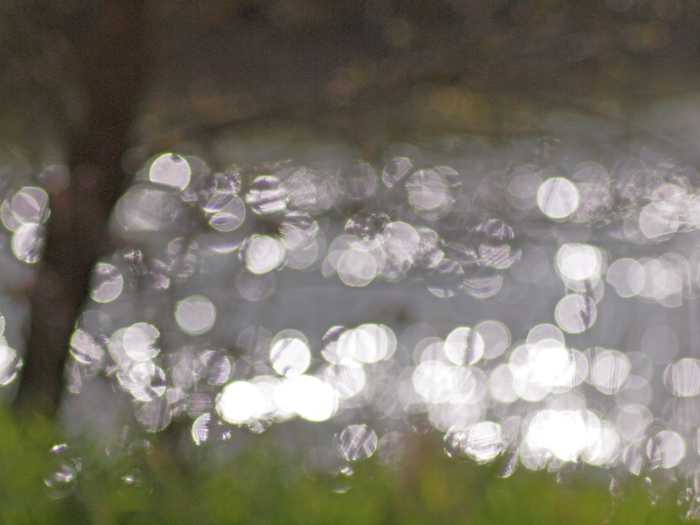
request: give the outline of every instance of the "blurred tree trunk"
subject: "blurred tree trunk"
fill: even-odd
[[[14,408],[21,413],[39,411],[52,418],[58,410],[64,381],[64,368],[75,323],[88,294],[91,271],[98,258],[109,249],[108,219],[112,208],[128,181],[121,166],[122,157],[128,145],[128,136],[137,101],[142,91],[148,64],[150,27],[147,0],[103,0],[84,4],[59,23],[75,54],[75,70],[68,73],[79,81],[85,100],[86,116],[69,129],[67,140],[70,181],[67,187],[54,192],[50,196],[51,215],[47,227],[45,248],[29,298],[31,312],[30,329]],[[52,2],[46,1],[32,7],[44,16],[51,12]]]

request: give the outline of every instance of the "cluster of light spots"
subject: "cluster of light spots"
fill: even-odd
[[[440,361],[426,360],[417,366],[412,376],[413,385],[417,393],[430,403],[461,403],[477,399],[483,395],[483,373],[475,369],[446,365]]]
[[[644,286],[646,278],[643,266],[633,259],[629,258],[621,258],[612,263],[608,269],[607,274],[607,281],[613,288],[620,297],[626,298],[634,296],[640,293]]]
[[[650,203],[645,206],[639,214],[639,228],[643,235],[650,241],[664,240],[674,234],[682,227],[689,223],[694,222],[694,217],[697,213],[697,204],[687,192],[686,188],[672,183],[666,183],[656,186],[649,194]]]
[[[155,361],[160,352],[159,344],[160,332],[156,327],[147,323],[140,322],[114,331],[108,342],[109,356],[113,364],[108,367],[109,373],[114,373],[121,387],[132,395],[137,402],[136,417],[148,431],[155,432],[160,431],[168,425],[173,414],[168,399],[170,393],[166,386],[166,373]],[[81,330],[77,330],[72,338],[73,356],[78,363],[101,358],[100,348],[89,335]],[[79,384],[74,387],[79,390]]]
[[[381,325],[363,325],[351,330],[338,329],[332,340],[327,342],[323,355],[326,359],[336,363],[324,368],[321,377],[304,374],[312,361],[307,338],[300,332],[292,330],[282,331],[274,337],[258,343],[246,343],[247,338],[239,343],[250,348],[250,352],[258,352],[260,345],[269,345],[269,357],[272,369],[283,377],[279,379],[269,376],[257,376],[250,381],[236,381],[227,385],[217,399],[216,408],[221,418],[232,424],[254,426],[261,420],[281,420],[297,416],[310,421],[323,421],[333,416],[339,408],[342,401],[349,399],[361,392],[366,383],[366,375],[361,365],[388,359],[396,349],[396,338],[390,329]],[[201,435],[201,428],[196,435]]]
[[[363,368],[359,366],[343,365],[330,365],[324,370],[323,375],[324,381],[332,386],[338,398],[342,400],[351,398],[362,392],[367,382],[367,376]]]
[[[506,187],[507,192],[506,195],[511,204],[517,208],[524,210],[529,210],[535,206],[537,194],[542,182],[542,176],[534,166],[523,166],[515,169],[511,175]]]
[[[513,230],[498,219],[488,219],[468,232],[463,242],[450,242],[441,247],[442,240],[435,229],[423,226],[417,227],[404,220],[390,220],[388,214],[362,211],[347,221],[345,229],[348,235],[338,237],[331,243],[322,270],[327,278],[335,272],[347,286],[364,287],[377,278],[391,282],[399,281],[414,270],[424,270],[426,283],[430,292],[439,297],[451,297],[460,289],[475,297],[484,298],[494,296],[501,288],[504,278],[496,271],[507,269],[520,258],[521,250],[513,250],[509,244],[513,237]],[[447,166],[415,170],[410,158],[396,157],[384,167],[382,180],[390,192],[389,201],[405,199],[414,211],[410,212],[436,225],[450,213],[466,213],[470,207],[468,201],[461,193],[462,177],[456,170]],[[365,168],[359,172],[367,174],[369,169]],[[369,180],[366,175],[357,180]]]
[[[617,414],[616,421],[619,433],[625,441],[634,443],[640,440],[644,435],[647,429],[653,420],[653,416],[648,408],[644,406],[632,404],[622,407]]]
[[[275,399],[279,407],[288,412],[297,414],[304,419],[311,421],[323,421],[333,417],[338,407],[338,400],[333,388],[317,377],[306,375],[299,375],[282,381],[275,391]]]
[[[180,328],[186,333],[192,335],[199,335],[208,332],[214,324],[216,319],[216,307],[208,298],[198,295],[194,295],[181,300],[177,303],[175,309],[175,318]]]
[[[667,307],[676,307],[681,305],[685,294],[690,285],[691,268],[689,262],[681,255],[674,253],[669,253],[659,258],[644,258],[637,261],[630,258],[622,258],[615,261],[607,271],[607,280],[619,296],[625,298],[637,296],[654,300]]]
[[[340,267],[339,276],[345,284],[363,286],[372,281],[376,275],[377,271],[377,264],[376,259],[370,250],[363,250],[363,244],[356,245],[352,236],[340,236],[333,241],[329,247],[327,256],[324,262],[323,269],[324,276],[328,277],[337,270],[341,259],[345,260]],[[357,262],[356,268],[353,270],[353,261]],[[372,243],[371,248],[376,244]]]
[[[328,276],[332,271],[337,271],[339,277],[346,285],[359,287],[368,285],[376,276],[391,281],[400,280],[412,266],[419,253],[421,237],[418,231],[408,223],[398,221],[388,223],[384,226],[383,231],[371,240],[363,241],[359,240],[353,236],[345,235],[334,240],[330,247],[323,269],[324,275]]]
[[[222,232],[229,232],[238,228],[245,219],[245,205],[238,195],[241,183],[239,172],[233,168],[224,174],[220,173],[204,175],[205,183],[197,196],[197,200],[200,204],[202,210],[208,218],[209,225],[215,230]],[[189,197],[185,200],[194,200],[194,196]]]
[[[100,263],[96,265],[93,273],[92,286],[90,293],[91,298],[98,303],[108,303],[118,298],[122,291],[123,287],[123,278],[121,274],[113,265],[105,263]]]
[[[442,216],[449,212],[452,206],[452,201],[449,189],[449,184],[443,173],[449,170],[456,176],[456,172],[446,167],[435,168],[437,169],[425,170],[418,170],[410,177],[406,183],[407,201],[423,215],[426,215],[434,219]]]
[[[227,385],[217,399],[216,408],[220,416],[229,423],[254,427],[262,421],[282,420],[297,416],[310,421],[323,421],[333,416],[338,408],[339,399],[351,396],[355,394],[347,391],[355,386],[351,377],[348,382],[339,367],[334,370],[326,369],[322,379],[315,376],[304,374],[311,362],[311,355],[306,337],[300,332],[292,330],[284,330],[271,339],[249,344],[247,338],[241,339],[240,344],[250,347],[251,352],[258,352],[260,345],[269,345],[269,357],[272,369],[280,375],[281,379],[264,375],[257,376],[250,381],[236,381]],[[364,375],[359,380],[364,381]]]
[[[164,372],[151,361],[133,361],[127,366],[121,368],[117,374],[117,377],[122,387],[128,390],[138,401],[149,402],[162,396],[165,391],[165,377]]]
[[[527,401],[539,401],[552,392],[560,393],[565,392],[581,383],[586,377],[588,370],[587,362],[580,352],[565,347],[562,342],[554,339],[543,339],[533,344],[521,345],[515,348],[510,356],[508,372],[512,378],[513,391],[519,397]],[[498,376],[491,376],[492,391],[504,401],[511,400],[515,396],[502,384],[496,383],[497,378],[502,383],[503,379],[507,379],[508,374],[501,369]]]
[[[408,157],[398,157],[393,159],[384,167],[382,175],[382,181],[387,187],[392,188],[402,181],[413,169],[413,163]]]
[[[229,232],[238,228],[245,221],[245,206],[243,202],[240,198],[234,196],[230,201],[224,204],[220,203],[213,207],[211,203],[204,209],[212,214],[209,220],[209,224],[215,229],[222,232]]]
[[[445,434],[446,452],[451,456],[462,456],[470,458],[478,463],[487,463],[501,454],[506,444],[502,434],[502,429],[499,424],[489,421],[483,421],[469,427],[467,430],[453,430]]]
[[[511,335],[506,325],[498,321],[492,320],[487,320],[478,324],[474,329],[483,342],[483,357],[486,359],[494,359],[500,356],[511,344]]]
[[[295,269],[305,269],[312,265],[318,258],[325,245],[325,240],[321,234],[319,227],[316,221],[307,216],[299,214],[289,214],[286,219],[280,226],[281,241],[284,246],[286,255],[285,266]]]
[[[216,174],[201,159],[167,154],[158,156],[139,173],[141,181],[122,197],[115,212],[116,233],[140,245],[95,268],[92,296],[100,315],[80,323],[71,341],[70,375],[113,374],[136,401],[136,417],[150,432],[162,429],[172,417],[192,417],[192,438],[198,445],[229,439],[231,424],[260,432],[274,422],[297,418],[322,422],[342,413],[342,426],[369,411],[396,422],[411,414],[444,433],[446,452],[484,464],[508,453],[510,473],[516,464],[558,470],[565,462],[581,462],[606,467],[620,465],[636,475],[657,468],[675,468],[696,444],[700,417],[700,365],[676,324],[649,324],[625,342],[624,352],[593,345],[620,345],[607,339],[619,298],[640,297],[640,308],[675,307],[697,300],[699,258],[691,243],[674,242],[700,226],[697,174],[649,156],[605,168],[596,162],[524,164],[453,158],[455,169],[417,158],[394,155],[382,168],[360,161],[315,159],[313,169],[290,162],[235,166]],[[238,364],[225,350],[210,350],[208,338],[228,341],[244,311],[225,299],[232,282],[243,299],[256,302],[271,297],[297,271],[315,272],[351,287],[365,287],[377,281],[408,287],[419,280],[429,290],[427,305],[444,304],[431,323],[402,327],[403,320],[362,318],[367,324],[331,327],[320,342],[304,336],[304,327],[272,334],[259,327],[248,327],[237,335]],[[396,461],[402,437],[393,431],[381,438],[360,421],[336,434],[336,461],[355,461],[377,454],[381,461]],[[4,225],[14,232],[27,225],[37,229],[47,214],[36,189],[6,198],[0,210]],[[147,291],[155,299],[142,312],[149,323],[135,322],[123,309],[127,292],[138,303]],[[448,315],[452,305],[465,305],[469,302],[463,319]],[[503,307],[501,320],[480,317],[497,305]],[[333,322],[349,322],[345,303]],[[249,306],[268,311],[275,299]],[[531,304],[546,308],[545,317],[529,310]],[[555,324],[524,325],[537,317]],[[417,309],[408,313],[426,318],[434,313]],[[390,284],[376,285],[361,293],[371,294]],[[309,324],[320,319],[309,309]],[[604,294],[607,284],[618,294]]]
[[[626,355],[616,350],[600,350],[591,365],[590,375],[592,384],[600,391],[605,394],[614,394],[620,390],[625,383],[629,375],[631,368],[630,362]]]
[[[453,297],[460,289],[477,298],[488,298],[498,293],[503,283],[503,277],[499,271],[507,269],[520,259],[521,251],[512,249],[509,243],[513,237],[512,229],[499,220],[489,219],[475,227],[468,235],[469,244],[453,242],[440,247],[442,241],[434,229],[423,227],[415,228],[411,224],[401,221],[388,221],[385,216],[361,215],[347,221],[346,230],[360,236],[341,235],[332,242],[322,269],[324,276],[329,277],[334,271],[347,286],[365,286],[377,278],[391,282],[398,282],[411,272],[419,269],[425,271],[428,291],[441,298]]]
[[[333,416],[337,409],[338,401],[334,390],[327,383],[315,377],[304,374],[279,380],[269,377],[259,376],[253,381],[238,381],[228,384],[216,399],[216,410],[225,421],[239,425],[252,425],[257,421],[263,419],[284,419],[295,416],[311,421],[323,421]]]
[[[185,220],[188,206],[198,204],[212,229],[224,233],[238,228],[244,219],[246,204],[257,215],[282,217],[278,236],[253,234],[240,245],[240,256],[247,270],[237,277],[238,290],[247,300],[258,301],[274,293],[277,281],[272,271],[284,267],[307,269],[324,253],[325,241],[316,222],[310,215],[324,212],[342,197],[350,199],[369,198],[376,192],[376,174],[370,165],[360,162],[336,172],[298,168],[289,163],[268,164],[260,168],[232,168],[224,174],[212,173],[201,159],[166,153],[155,158],[147,168],[149,181],[155,185],[135,185],[120,200],[115,215],[123,234],[166,230]],[[407,222],[379,219],[376,233],[363,238],[364,244],[347,237],[339,237],[329,249],[323,269],[324,276],[335,271],[348,286],[365,286],[378,277],[388,281],[401,281],[414,267],[427,270],[428,290],[441,297],[451,297],[460,287],[475,297],[486,298],[498,293],[503,283],[503,276],[488,269],[504,270],[518,260],[521,251],[513,251],[507,243],[513,237],[497,233],[493,239],[483,225],[474,228],[474,236],[482,241],[474,247],[476,256],[458,261],[447,259],[438,246],[440,237],[429,227],[416,228]],[[410,160],[400,157],[386,165],[382,179],[386,187],[399,191],[399,181],[403,197],[425,220],[436,221],[466,203],[461,199],[461,174],[446,165],[416,171]],[[243,200],[237,196],[243,176],[252,177]],[[226,257],[215,257],[215,269],[224,268]],[[463,264],[474,264],[473,271],[463,272]],[[179,191],[175,194],[162,190],[163,185]],[[353,230],[350,219],[346,230]]]
[[[13,232],[11,242],[12,251],[16,258],[24,262],[33,263],[38,262],[43,244],[43,229],[41,225],[45,222],[49,215],[48,200],[48,195],[43,189],[31,186],[25,186],[15,193],[11,193],[5,198],[0,206],[0,217],[5,228]]]
[[[245,267],[245,271],[239,274],[237,280],[238,290],[243,297],[251,301],[258,301],[273,294],[276,286],[274,271],[286,267],[298,270],[309,268],[321,256],[325,246],[325,239],[317,222],[307,213],[322,211],[330,202],[323,202],[324,208],[318,209],[318,202],[306,193],[310,183],[308,179],[320,177],[300,170],[285,181],[289,184],[284,186],[280,178],[268,176],[258,177],[254,186],[250,190],[246,198],[248,203],[256,214],[283,216],[276,236],[254,234],[245,239],[240,247],[239,256]]]
[[[679,222],[677,214],[674,208],[670,206],[658,205],[655,203],[651,203],[642,210],[639,216],[639,226],[642,233],[650,240],[655,240],[672,235],[678,230]]]
[[[582,454],[582,459],[588,464],[600,466],[607,466],[615,464],[618,457],[621,442],[619,434],[615,425],[608,421],[601,421],[598,431],[598,439],[592,443],[588,443]]]
[[[374,254],[367,250],[358,249],[352,247],[341,254],[337,266],[338,275],[345,284],[349,286],[360,287],[369,284],[377,274],[378,265]]]
[[[470,365],[475,363],[481,359],[484,353],[484,340],[479,332],[468,327],[458,327],[449,334],[446,339],[444,345],[444,350],[445,354],[450,361],[457,365]]]
[[[395,351],[397,344],[396,337],[391,329],[381,324],[365,324],[352,329],[345,329],[341,327],[332,328],[324,339],[326,344],[322,352],[323,358],[332,363],[353,366],[359,366],[364,363],[372,363],[391,358]]]
[[[537,468],[540,461],[553,457],[563,461],[574,461],[582,455],[588,453],[588,447],[597,447],[600,436],[600,420],[593,412],[586,410],[542,410],[534,414],[529,422],[524,443],[525,447],[521,452],[521,459],[529,466]]]
[[[287,206],[287,194],[286,189],[278,177],[270,176],[259,176],[252,182],[248,193],[245,200],[256,214],[265,215],[271,214],[283,211]]]
[[[245,381],[238,381],[230,383],[226,386],[216,400],[216,409],[219,414],[224,420],[234,424],[242,424],[256,420],[265,416],[268,406],[261,390],[255,384]]]

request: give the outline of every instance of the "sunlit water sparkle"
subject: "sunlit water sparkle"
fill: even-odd
[[[700,261],[696,232],[700,224],[700,178],[695,170],[644,149],[638,157],[603,166],[567,149],[534,163],[521,147],[496,155],[477,141],[469,155],[454,154],[434,164],[414,146],[387,153],[384,164],[320,159],[309,166],[290,161],[228,166],[220,172],[209,169],[203,159],[164,153],[149,161],[115,208],[111,230],[126,246],[95,266],[90,301],[72,336],[68,391],[78,395],[96,374],[108,375],[133,398],[136,418],[149,433],[162,430],[175,419],[190,418],[193,444],[200,446],[227,439],[232,425],[260,432],[276,422],[299,418],[336,428],[335,418],[353,422],[334,433],[334,448],[341,459],[350,463],[377,454],[384,463],[400,461],[405,420],[421,414],[445,437],[446,453],[485,464],[505,454],[526,468],[558,470],[569,462],[626,469],[632,476],[667,468],[681,478],[700,471],[698,451],[700,371],[692,312],[697,311]],[[30,184],[5,194],[0,210],[13,256],[27,265],[39,260],[42,226],[49,214],[46,192]],[[3,337],[0,346],[0,385],[12,382],[22,362]],[[54,477],[46,485],[72,484]]]

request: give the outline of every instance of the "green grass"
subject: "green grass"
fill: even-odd
[[[51,470],[50,447],[61,441],[61,435],[52,424],[39,420],[19,426],[5,411],[0,412],[0,523],[7,524],[199,524],[426,524],[662,524],[681,523],[680,513],[684,511],[676,502],[680,487],[671,483],[653,506],[648,487],[639,479],[629,479],[623,494],[611,498],[605,472],[572,471],[564,482],[558,482],[554,473],[528,471],[521,467],[509,478],[498,477],[507,459],[485,467],[456,461],[444,455],[437,435],[414,435],[402,464],[389,467],[371,459],[353,464],[354,474],[335,476],[302,468],[301,455],[280,450],[276,440],[284,429],[258,436],[232,460],[211,467],[211,461],[182,463],[176,460],[156,435],[150,453],[113,452],[110,458],[101,450],[81,449],[83,467],[73,490],[62,499],[53,499],[42,478]],[[138,482],[125,484],[130,475]]]

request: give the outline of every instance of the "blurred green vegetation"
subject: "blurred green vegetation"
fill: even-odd
[[[50,491],[43,480],[57,465],[48,451],[63,438],[55,426],[39,419],[18,425],[5,409],[0,412],[0,522],[7,524],[51,523],[140,524],[290,523],[316,524],[445,523],[474,524],[650,524],[681,523],[683,508],[677,505],[678,486],[673,486],[652,505],[649,491],[641,479],[631,479],[623,491],[613,498],[603,476],[592,477],[590,472],[578,472],[558,482],[555,475],[544,471],[534,472],[521,468],[508,478],[499,477],[507,460],[484,466],[455,461],[444,454],[437,436],[426,434],[413,436],[403,460],[396,466],[384,466],[373,458],[352,464],[353,473],[332,475],[303,467],[302,455],[281,450],[269,432],[258,437],[236,457],[212,467],[210,462],[179,464],[157,435],[152,436],[152,446],[141,447],[142,457],[136,458],[134,452],[108,455],[85,444],[78,449],[83,466],[71,490]]]

